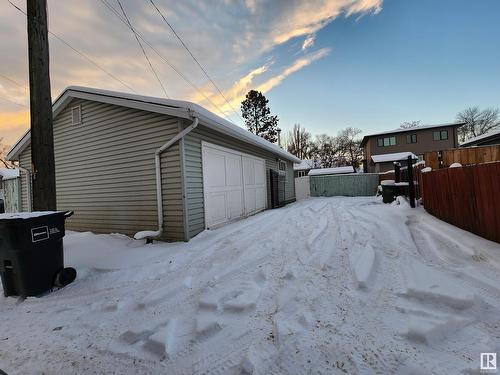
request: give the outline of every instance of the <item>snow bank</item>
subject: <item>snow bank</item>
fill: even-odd
[[[430,167],[426,167],[422,169],[421,172],[424,173],[432,171],[432,168]]]
[[[57,213],[63,213],[59,211],[36,211],[34,212],[28,212],[8,213],[0,214],[0,220],[6,220],[25,219],[36,218],[38,217],[50,215]]]
[[[351,166],[347,166],[345,167],[323,168],[315,169],[311,169],[308,174],[308,176],[328,175],[335,174],[342,174],[355,173],[355,169]]]
[[[453,163],[448,167],[451,168],[455,168],[462,167],[462,165],[460,163],[456,162],[454,163]]]
[[[402,152],[398,153],[393,153],[376,155],[372,155],[371,157],[374,163],[378,163],[396,161],[400,161],[405,160],[410,156],[414,159],[418,159],[418,157],[414,154],[410,152]]]

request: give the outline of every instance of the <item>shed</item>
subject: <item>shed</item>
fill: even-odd
[[[53,104],[57,208],[61,210],[74,210],[75,214],[67,223],[67,229],[100,233],[118,232],[133,235],[141,231],[143,237],[158,237],[165,240],[188,240],[203,230],[254,214],[271,206],[270,170],[279,171],[283,183],[279,184],[281,198],[286,204],[295,200],[293,163],[301,163],[299,159],[274,144],[267,141],[193,103],[82,87],[67,87]],[[21,167],[31,170],[30,135],[28,131],[8,153],[8,159],[18,161]],[[22,210],[29,210],[28,188],[23,178],[22,191]]]

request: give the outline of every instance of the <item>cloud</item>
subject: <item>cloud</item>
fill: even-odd
[[[235,107],[248,88],[261,85],[265,88],[278,86],[287,77],[313,61],[303,65],[307,60],[296,60],[297,56],[293,51],[287,54],[277,52],[282,45],[297,38],[305,38],[304,42],[296,48],[299,52],[312,50],[317,32],[341,15],[354,16],[380,12],[383,0],[214,0],[209,2],[194,0],[165,0],[158,4],[172,25]],[[141,94],[162,97],[162,91],[144,59],[131,31],[99,1],[49,0],[49,29],[59,35],[98,64]],[[215,91],[197,65],[186,52],[153,7],[147,1],[121,0],[132,23],[145,38],[186,77],[226,110],[228,106]],[[52,94],[54,98],[67,86],[77,84],[121,91],[129,90],[54,38],[49,37]],[[26,18],[5,1],[0,3],[0,54],[2,58],[1,73],[18,82],[27,82],[27,61]],[[209,104],[162,59],[146,46],[146,50],[170,97],[178,99],[194,99],[214,111],[219,111]],[[9,87],[0,79],[0,83],[4,85],[2,93],[17,102],[28,103],[27,94],[20,88]],[[18,109],[0,102],[0,113],[9,113]],[[289,71],[280,71],[273,77],[273,66],[288,66]],[[20,0],[12,0],[22,8],[26,5]],[[269,63],[269,55],[274,57],[273,63]]]
[[[279,74],[275,76],[260,84],[257,88],[258,91],[267,92],[274,88],[282,83],[285,78],[292,74],[309,65],[315,61],[324,57],[330,53],[331,49],[329,48],[324,48],[319,50],[304,57],[298,59],[293,62],[293,64],[286,68]]]
[[[316,37],[316,35],[314,34],[312,34],[308,36],[307,37],[304,41],[302,45],[302,49],[303,51],[306,50],[314,45]]]
[[[215,90],[211,90],[210,100],[214,102],[222,111],[234,116],[233,108],[238,109],[247,92],[251,89],[254,89],[266,93],[278,86],[290,75],[306,67],[316,61],[328,55],[332,49],[324,48],[292,61],[293,63],[279,71],[276,75],[271,75],[270,68],[272,62],[257,68],[251,71],[225,91],[225,97],[229,100],[229,105]],[[194,101],[202,101],[203,99],[199,93],[195,93],[191,99]],[[206,92],[211,89],[208,86],[204,88]],[[254,82],[261,77],[260,83]],[[262,77],[268,73],[268,77]]]

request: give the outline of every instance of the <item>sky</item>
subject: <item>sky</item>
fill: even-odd
[[[402,121],[420,121],[424,124],[454,122],[457,113],[469,106],[500,107],[500,1],[494,0],[230,0],[195,1],[159,0],[153,1],[214,82],[215,87],[184,48],[149,0],[119,0],[134,28],[158,53],[145,44],[145,50],[165,90],[156,79],[131,31],[118,17],[124,18],[117,0],[48,0],[49,30],[70,44],[78,53],[53,36],[49,36],[52,95],[54,99],[68,86],[77,85],[163,97],[193,101],[239,125],[243,125],[239,110],[240,104],[249,89],[261,90],[269,100],[270,110],[280,118],[279,125],[285,132],[298,122],[313,134],[327,133],[331,135],[348,126],[360,128],[364,134],[397,128]],[[5,0],[0,5],[0,134],[4,144],[13,144],[29,128],[29,110],[26,17]],[[10,0],[24,10],[26,1]]]

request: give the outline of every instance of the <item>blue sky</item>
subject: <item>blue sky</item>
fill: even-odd
[[[361,18],[340,18],[317,33],[316,46],[329,46],[333,50],[328,56],[290,77],[281,85],[271,91],[268,95],[274,110],[280,114],[282,125],[299,122],[314,133],[333,133],[346,126],[356,126],[368,132],[398,127],[401,121],[419,120],[426,124],[454,121],[456,114],[467,106],[500,107],[500,1],[492,0],[467,1],[463,0],[384,0],[382,11],[376,15],[367,15]]]
[[[192,87],[146,45],[146,50],[170,98],[194,101],[242,126],[241,118],[231,108],[238,110],[245,93],[251,89],[262,90],[269,99],[272,111],[280,117],[280,128],[286,131],[299,122],[314,134],[327,133],[332,135],[346,126],[358,127],[367,133],[395,128],[403,121],[419,120],[423,123],[453,122],[457,113],[469,106],[500,107],[500,0],[210,0],[156,0],[157,4],[224,93],[230,104],[226,103],[186,52],[148,0],[120,0],[135,28],[197,87]],[[68,85],[77,85],[129,92],[129,86],[142,95],[163,96],[163,91],[150,70],[131,32],[103,3],[108,3],[119,12],[116,0],[49,0],[49,28],[104,69],[99,69],[54,38],[49,37],[52,93],[54,98]],[[29,126],[29,97],[26,89],[28,73],[27,63],[26,18],[4,0],[0,5],[0,136],[6,144],[12,144]],[[11,0],[22,8],[26,7],[22,0]],[[127,83],[127,88],[113,77]]]

